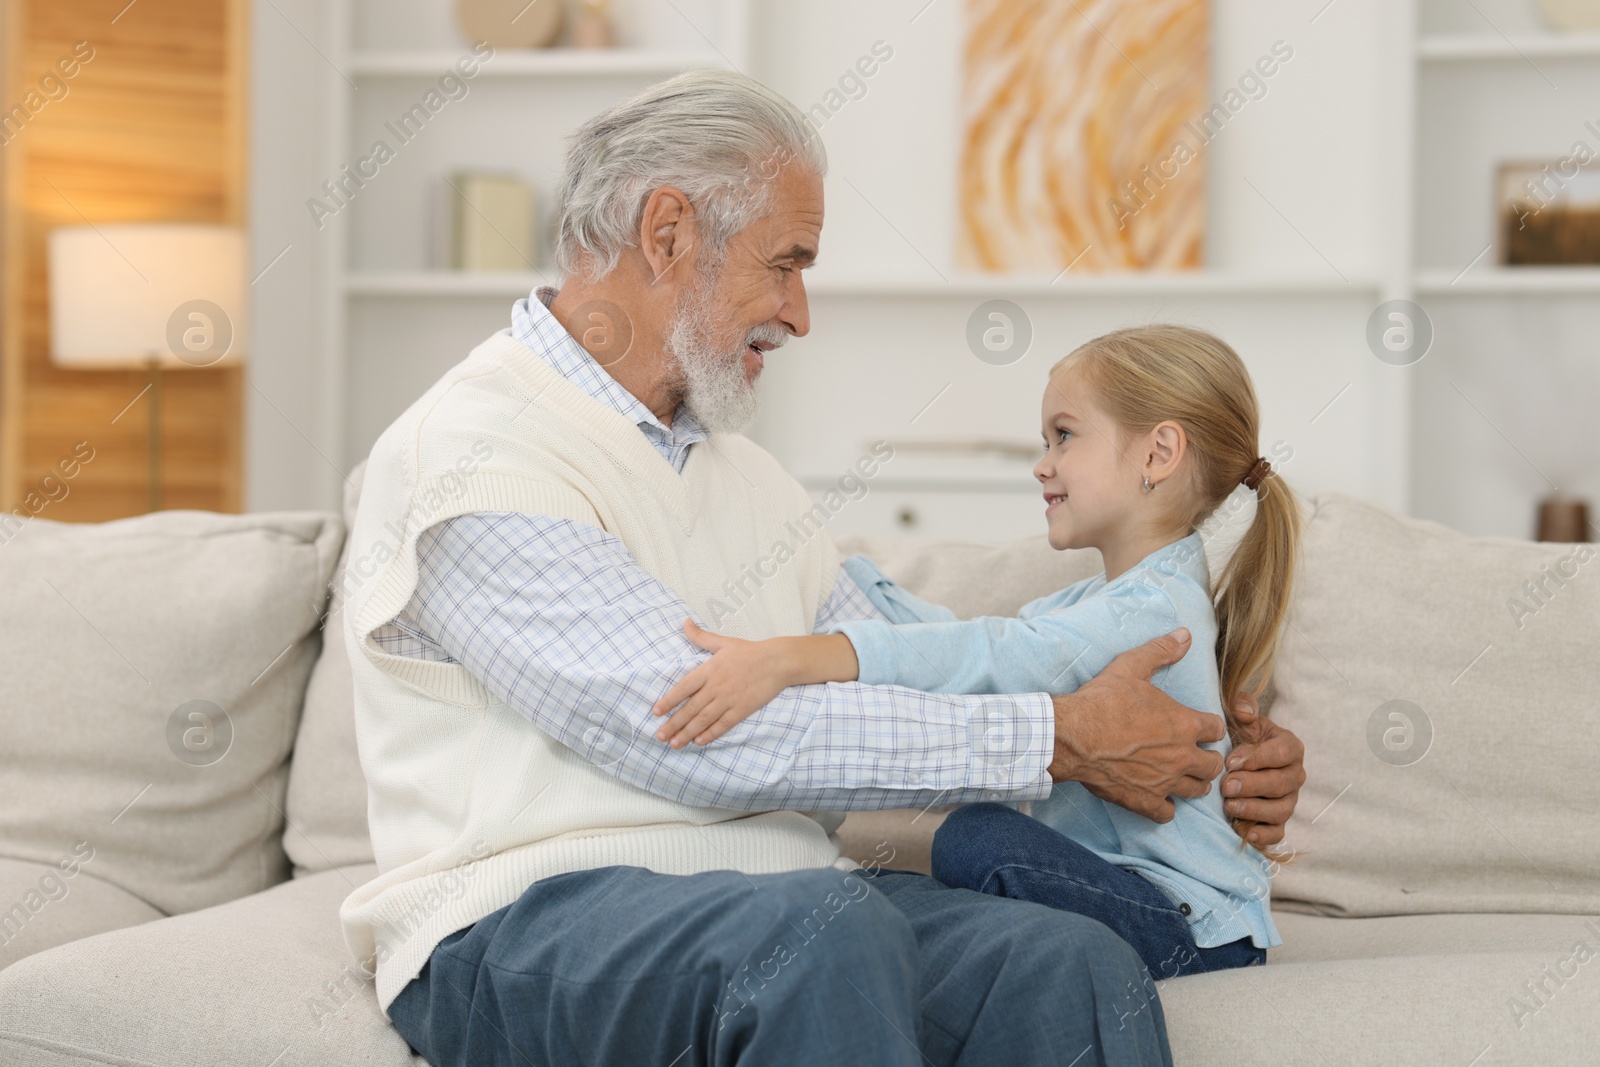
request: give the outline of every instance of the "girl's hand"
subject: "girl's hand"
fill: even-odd
[[[654,705],[653,714],[660,716],[679,708],[656,733],[657,739],[669,742],[672,748],[681,748],[691,741],[705,746],[774,698],[788,683],[789,666],[782,651],[784,639],[750,641],[728,637],[704,630],[691,619],[685,619],[685,636],[698,647],[713,653],[712,658],[694,668]]]

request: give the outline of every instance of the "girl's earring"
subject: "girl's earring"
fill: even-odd
[[[1152,491],[1154,487],[1150,480],[1149,476],[1145,475],[1143,479],[1143,487],[1146,492]]]

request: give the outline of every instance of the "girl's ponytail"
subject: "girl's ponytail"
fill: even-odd
[[[1276,658],[1278,639],[1291,598],[1300,528],[1299,507],[1285,480],[1270,471],[1259,484],[1256,516],[1217,583],[1215,604],[1218,627],[1217,654],[1224,712],[1230,738],[1237,745],[1243,738],[1232,708],[1242,694],[1259,698],[1271,677]],[[1244,842],[1255,823],[1234,817],[1230,823]]]
[[[1291,597],[1301,521],[1296,499],[1283,478],[1269,471],[1257,487],[1258,501],[1256,516],[1223,573],[1215,578],[1218,635],[1217,654],[1223,703],[1232,740],[1239,742],[1238,726],[1232,715],[1232,706],[1241,695],[1261,696],[1271,676],[1276,657],[1278,638]]]

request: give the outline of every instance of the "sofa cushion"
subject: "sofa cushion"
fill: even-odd
[[[1584,1067],[1595,1062],[1595,1049],[1600,1046],[1600,979],[1588,972],[1600,968],[1600,924],[1574,916],[1492,915],[1414,916],[1363,920],[1278,914],[1285,945],[1269,955],[1269,965],[1185,977],[1158,983],[1175,1063],[1201,1067],[1280,1067],[1286,1064],[1413,1065]],[[1328,960],[1286,962],[1295,944],[1317,942],[1331,952]],[[1139,1010],[1139,997],[1128,996],[1125,1011]],[[1321,925],[1313,935],[1305,924]]]
[[[352,889],[376,876],[375,866],[330,869],[224,905],[75,942],[27,958],[0,973],[0,1061],[11,1067],[143,1067],[425,1067],[379,1010],[371,982],[361,976],[344,943],[338,920],[338,905]]]
[[[0,915],[0,970],[28,955],[84,937],[162,918],[162,913],[144,901],[89,873],[95,855],[86,842],[80,851],[60,857],[56,863],[44,864],[0,858],[0,902],[9,909]]]
[[[1276,904],[1341,915],[1386,915],[1437,912],[1519,912],[1600,913],[1600,856],[1593,813],[1600,808],[1595,756],[1600,744],[1600,564],[1594,547],[1468,537],[1346,496],[1316,497],[1306,529],[1303,563],[1280,654],[1272,715],[1305,741],[1308,779],[1286,839],[1300,854],[1273,881]]]
[[[1557,956],[1567,953],[1579,939],[1600,956],[1600,920],[1571,915],[1514,913],[1482,914],[1457,913],[1359,918],[1337,918],[1279,910],[1273,914],[1285,944],[1269,952],[1269,964],[1337,961],[1359,959],[1532,951]]]
[[[86,871],[167,914],[199,909],[267,888],[287,876],[282,809],[289,753],[318,640],[317,625],[343,530],[337,516],[305,513],[235,516],[193,512],[166,512],[103,524],[75,526],[34,519],[0,550],[0,584],[12,607],[0,616],[0,646],[6,650],[0,687],[0,779],[0,856],[51,865],[80,847],[93,851]]]
[[[360,764],[355,735],[352,674],[340,621],[347,589],[346,566],[351,547],[345,543],[331,581],[331,597],[322,632],[322,650],[311,673],[294,748],[286,800],[286,815],[290,827],[283,842],[297,877],[341,866],[374,862],[367,822],[367,786]],[[352,470],[345,484],[343,510],[345,529],[352,530],[366,461]]]
[[[1286,942],[1267,967],[1179,979],[1158,985],[1177,1063],[1280,1067],[1284,1063],[1465,1064],[1489,1047],[1479,1063],[1587,1064],[1600,1037],[1600,983],[1584,981],[1588,964],[1575,964],[1574,944],[1600,945],[1593,922],[1569,916],[1461,915],[1344,919],[1279,913]],[[17,1067],[104,1067],[108,1065],[333,1067],[346,1064],[403,1067],[421,1066],[378,1010],[370,984],[356,973],[340,936],[336,907],[352,886],[376,876],[374,866],[328,870],[227,905],[84,940],[36,955],[0,973],[0,1062]],[[1544,983],[1537,999],[1527,991],[1528,983]],[[1125,1010],[1138,1010],[1139,1000],[1130,993]],[[915,812],[895,820],[902,830]]]
[[[934,833],[955,805],[945,804],[922,809],[894,809],[850,812],[837,831],[844,855],[864,866],[931,874],[931,849]]]

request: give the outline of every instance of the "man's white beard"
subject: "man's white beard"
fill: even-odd
[[[732,349],[723,347],[725,332],[712,310],[712,295],[718,278],[703,276],[685,296],[675,314],[665,348],[676,363],[684,385],[684,403],[709,432],[734,433],[744,429],[757,415],[759,400],[755,383],[747,380],[743,362],[747,346],[754,341],[766,341],[776,348],[788,338],[783,329],[766,323],[754,328]]]

